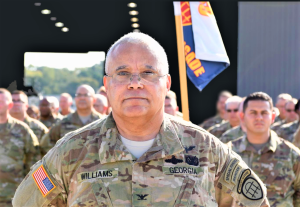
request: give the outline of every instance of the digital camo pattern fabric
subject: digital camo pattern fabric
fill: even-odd
[[[291,143],[283,139],[278,137],[274,131],[271,131],[271,136],[269,141],[265,147],[258,152],[253,147],[247,140],[246,135],[238,139],[228,143],[232,150],[239,154],[246,163],[259,177],[267,187],[267,196],[271,207],[287,207],[300,206],[300,150]]]
[[[44,124],[37,120],[32,118],[27,115],[24,120],[24,123],[26,123],[34,133],[37,137],[40,143],[42,137],[47,133],[48,133],[49,130],[48,129]]]
[[[0,195],[0,206],[11,206],[11,200],[18,186],[24,178],[29,171],[31,166],[38,161],[41,157],[40,155],[38,139],[26,124],[20,121],[9,116],[8,121],[5,126],[6,127],[0,129]]]
[[[52,115],[51,117],[45,120],[40,119],[39,121],[42,122],[49,130],[52,126],[52,125],[56,123],[62,119],[58,117],[54,118]]]
[[[225,132],[224,132],[220,138],[220,140],[224,143],[228,143],[228,142],[236,139],[244,135],[245,134],[241,127],[242,126],[237,126],[235,127],[230,129]]]
[[[215,115],[215,116],[210,118],[206,120],[201,124],[199,126],[206,130],[215,125],[218,124],[222,123],[224,120],[219,116],[221,115]]]
[[[282,138],[291,142],[293,142],[294,138],[294,134],[298,128],[300,124],[298,123],[300,123],[297,119],[296,121],[282,125],[276,132],[278,136]]]
[[[227,121],[225,122],[224,122],[220,124],[218,124],[212,127],[207,130],[209,132],[215,136],[219,138],[228,130],[232,128],[229,122]]]
[[[56,143],[62,137],[69,132],[76,130],[88,124],[101,118],[103,116],[102,115],[93,110],[89,119],[86,124],[83,124],[78,115],[77,111],[66,116],[60,121],[54,125],[52,127],[49,132],[42,139],[40,143],[41,150],[44,156]]]
[[[82,128],[68,134],[57,142],[56,146],[49,151],[31,170],[17,190],[13,200],[15,206],[126,206],[207,206],[212,207],[217,206],[221,201],[215,199],[215,184],[221,187],[230,189],[233,196],[246,206],[269,206],[266,197],[266,189],[258,178],[241,159],[237,154],[229,150],[227,146],[198,126],[166,114],[159,133],[155,138],[153,146],[137,160],[126,148],[122,142],[111,113],[109,116],[94,122]],[[260,193],[254,199],[243,189],[246,178],[253,179],[261,189],[256,192]],[[45,191],[41,190],[42,183],[34,183],[35,171],[45,169],[47,184],[49,188]],[[33,195],[28,199],[28,191]],[[239,170],[234,172],[234,168],[238,166]],[[231,179],[233,172],[235,177]]]
[[[286,124],[286,121],[285,120],[281,120],[276,122],[275,122],[271,125],[271,129],[276,132],[282,125]]]

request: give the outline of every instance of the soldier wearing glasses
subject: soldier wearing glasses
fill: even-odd
[[[171,86],[171,78],[168,74],[168,66],[167,57],[162,47],[150,36],[140,33],[131,33],[124,36],[115,43],[107,53],[104,82],[107,91],[107,95],[113,111],[106,117],[64,136],[41,161],[36,164],[15,193],[13,204],[17,206],[141,206],[213,206],[222,205],[222,200],[215,198],[215,188],[221,188],[231,189],[233,198],[246,206],[269,206],[266,197],[266,189],[258,178],[239,157],[216,138],[201,128],[193,124],[164,113],[164,105],[165,97]],[[247,178],[252,180],[258,188],[254,198],[245,189],[244,182]],[[230,179],[235,167],[239,167],[235,179]],[[43,175],[43,180],[38,176],[40,171]],[[32,196],[28,197],[27,191],[31,191]]]
[[[77,88],[75,98],[75,102],[77,110],[75,112],[71,113],[66,116],[60,121],[52,126],[50,130],[42,139],[40,143],[42,153],[45,154],[54,146],[56,142],[66,134],[71,131],[78,129],[92,122],[101,118],[102,116],[92,108],[95,101],[95,96],[94,98],[95,93],[94,89],[88,85],[82,85]]]
[[[225,114],[227,121],[223,123],[219,124],[216,125],[208,129],[207,131],[219,138],[221,137],[223,133],[224,133],[228,130],[237,126],[239,126],[240,122],[238,115],[239,105],[242,101],[242,98],[238,96],[232,96],[226,100],[225,105],[226,112]]]

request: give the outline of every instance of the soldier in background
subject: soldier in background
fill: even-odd
[[[107,53],[105,70],[106,75],[103,80],[112,109],[112,113],[107,116],[84,127],[66,135],[34,166],[29,174],[18,188],[12,202],[16,206],[98,206],[211,206],[222,205],[222,200],[215,199],[215,188],[228,188],[232,190],[231,195],[244,205],[250,207],[269,206],[266,197],[266,189],[253,171],[233,152],[216,138],[201,128],[197,126],[164,113],[164,105],[165,97],[171,85],[171,78],[168,72],[168,63],[166,54],[161,46],[151,37],[142,33],[130,33],[117,40]],[[47,191],[40,191],[44,183],[33,181],[39,171],[45,169],[47,179],[50,181]],[[245,188],[244,182],[245,178],[254,182],[257,187],[255,198]],[[238,179],[226,181],[227,174],[233,171],[233,164],[242,170]],[[242,189],[240,195],[237,191],[238,186]],[[28,190],[32,195],[28,198]]]
[[[28,98],[26,94],[22,91],[17,90],[12,92],[12,96],[13,106],[9,111],[10,115],[14,118],[26,123],[38,138],[39,142],[41,141],[42,136],[48,132],[48,128],[42,123],[39,121],[28,116],[26,112],[28,107]]]
[[[74,112],[75,111],[71,109],[71,107],[73,103],[72,96],[70,94],[66,93],[62,93],[60,96],[59,104],[60,110],[59,114],[60,113],[63,116],[65,116],[69,114]]]
[[[177,104],[177,100],[176,93],[170,90],[171,91],[168,91],[166,96],[165,98],[165,102],[164,109],[165,113],[181,118],[183,118],[183,115],[180,111],[179,113],[179,108]]]
[[[41,158],[39,147],[39,143],[37,138],[27,124],[18,120],[14,118],[9,115],[9,111],[13,106],[12,98],[10,93],[7,89],[0,88],[0,157],[0,206],[7,207],[12,206],[11,200],[13,196],[16,189],[21,182],[29,171],[31,166],[38,160]]]
[[[49,130],[52,125],[60,120],[62,120],[56,116],[55,113],[55,99],[54,99],[51,97],[45,97],[39,102],[40,117],[39,121],[42,122]]]
[[[82,127],[92,122],[101,118],[102,116],[97,112],[93,109],[93,105],[95,102],[95,96],[94,98],[95,92],[91,86],[83,84],[77,88],[75,98],[75,102],[77,110],[63,118],[63,119],[52,126],[50,130],[42,139],[40,143],[41,150],[43,155],[47,153],[55,144],[62,137],[69,132],[73,131]]]
[[[223,143],[227,143],[228,142],[236,139],[244,135],[246,131],[246,129],[243,125],[241,121],[240,115],[238,115],[240,122],[241,123],[237,126],[230,129],[223,133],[220,139]],[[243,98],[241,103],[239,105],[239,114],[243,112],[243,105],[245,98]]]
[[[295,105],[297,104],[297,100],[296,103],[294,100],[290,100],[286,102],[285,107],[285,119],[283,120],[281,120],[273,124],[272,123],[271,129],[274,131],[276,131],[284,124],[293,122],[299,119],[299,115],[297,114],[295,110]]]
[[[95,103],[93,105],[94,109],[99,113],[104,116],[107,115],[108,104],[107,97],[101,94],[95,94]]]
[[[230,92],[226,91],[221,91],[218,97],[218,100],[216,105],[217,113],[215,116],[210,118],[206,120],[201,124],[199,126],[207,130],[208,129],[213,126],[217,124],[219,124],[226,120],[226,114],[225,103],[228,98],[232,97],[232,95]]]
[[[289,123],[283,124],[280,128],[276,130],[276,132],[278,136],[287,140],[291,142],[295,141],[294,140],[295,133],[299,127],[300,125],[299,119],[295,121]],[[294,112],[295,111],[300,117],[300,112],[299,107],[300,103],[299,100],[295,106]]]
[[[107,95],[106,90],[104,86],[102,86],[98,89],[97,94],[99,94],[103,95],[107,98]],[[107,115],[111,112],[112,108],[111,107],[108,99],[107,99],[108,103],[108,108],[106,113]]]
[[[228,98],[225,103],[225,107],[226,111],[225,116],[226,116],[228,120],[220,124],[217,124],[209,128],[207,131],[219,138],[221,137],[223,133],[230,129],[239,125],[240,123],[239,115],[238,111],[240,103],[242,102],[242,98],[238,96],[233,96],[229,98]]]
[[[27,111],[26,111],[29,117],[33,118],[34,119],[39,120],[40,114],[39,109],[38,107],[34,105],[30,105],[29,107],[28,105]]]
[[[277,98],[275,106],[277,107],[280,113],[279,112],[279,116],[276,117],[274,123],[279,122],[277,121],[282,121],[284,120],[286,116],[285,107],[286,102],[292,100],[292,96],[291,95],[286,93],[281,93],[283,94],[279,94]]]
[[[300,206],[300,150],[291,143],[281,138],[279,138],[275,132],[269,129],[275,118],[275,114],[272,109],[273,105],[272,100],[266,93],[260,92],[256,92],[247,97],[244,103],[244,111],[241,115],[241,119],[247,131],[245,136],[228,143],[228,145],[234,151],[240,155],[247,165],[252,167],[253,171],[257,174],[267,187],[267,197],[270,203],[270,206]],[[256,186],[251,184],[247,186],[251,189],[256,188]],[[233,172],[233,177],[236,175]]]

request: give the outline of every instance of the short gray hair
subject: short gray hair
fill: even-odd
[[[157,57],[159,67],[158,69],[162,70],[166,70],[167,73],[169,73],[169,67],[166,53],[162,46],[153,38],[146,34],[138,32],[132,32],[125,35],[116,41],[109,49],[106,56],[105,69],[105,73],[107,74],[109,58],[110,58],[112,52],[118,45],[127,43],[136,44],[140,44],[144,45],[148,49]]]

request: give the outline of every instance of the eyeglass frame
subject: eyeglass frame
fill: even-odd
[[[133,76],[138,76],[138,81],[141,82],[141,80],[144,80],[151,83],[155,83],[154,82],[148,81],[143,78],[142,79],[140,75],[141,73],[136,74],[130,73],[131,75],[129,79],[130,80],[128,84],[132,82],[133,78]],[[104,76],[113,78],[114,80],[113,76],[118,74],[116,73],[112,74],[114,75],[109,75],[105,74]],[[158,76],[158,79],[167,75],[169,75],[169,73],[165,74],[160,76],[158,74],[157,78]]]
[[[83,94],[81,94],[79,93],[78,95],[76,92],[75,97],[76,98],[84,97],[85,98],[93,96],[89,93]]]
[[[236,109],[227,109],[226,112],[228,113],[235,112],[235,113],[239,111],[237,107]]]

